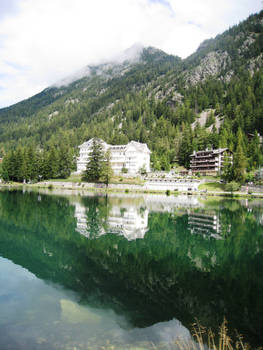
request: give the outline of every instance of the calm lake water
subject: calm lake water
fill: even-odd
[[[192,322],[198,319],[202,325],[216,330],[226,317],[230,333],[235,334],[235,330],[244,335],[245,339],[254,346],[263,345],[263,202],[259,200],[246,201],[214,199],[204,200],[189,196],[112,195],[108,197],[27,192],[17,191],[1,191],[0,196],[0,349],[28,350],[33,349],[96,349],[109,348],[113,349],[152,348],[152,344],[163,349],[180,337],[187,341],[191,339]]]

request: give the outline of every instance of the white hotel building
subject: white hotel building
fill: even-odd
[[[151,152],[146,144],[133,141],[130,142],[126,145],[110,145],[101,140],[100,140],[103,147],[105,151],[109,149],[111,154],[111,165],[112,169],[115,174],[120,174],[125,167],[128,174],[136,174],[140,172],[140,169],[145,168],[146,172],[150,172],[150,156]],[[77,173],[81,173],[86,170],[86,167],[89,159],[89,155],[92,147],[93,139],[91,139],[79,146],[80,152],[79,156],[77,159]]]

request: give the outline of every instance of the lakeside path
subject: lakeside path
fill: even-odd
[[[174,191],[165,189],[161,190],[154,190],[143,188],[145,187],[141,185],[121,184],[109,184],[108,188],[105,184],[99,184],[82,182],[74,183],[76,182],[48,181],[44,181],[38,183],[32,184],[10,183],[4,184],[0,184],[0,188],[5,189],[18,189],[29,188],[37,190],[38,189],[49,189],[52,193],[52,189],[69,190],[76,191],[84,194],[89,191],[98,192],[108,192],[139,193],[159,194],[176,195],[182,194],[202,196],[202,197],[209,196],[215,196],[237,198],[263,198],[263,193],[257,192],[250,193],[239,191],[235,192],[217,191],[206,191],[202,190],[184,191]]]

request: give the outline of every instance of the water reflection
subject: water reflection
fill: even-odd
[[[88,238],[97,238],[107,233],[111,233],[123,235],[127,240],[132,240],[140,238],[143,238],[148,229],[148,210],[142,207],[138,208],[134,205],[128,203],[121,206],[115,205],[111,206],[106,222],[106,230],[102,225],[97,232],[97,236],[92,235],[92,231],[89,227],[89,213],[91,209],[85,206],[79,202],[75,202],[75,216],[77,220],[76,227],[76,231]]]
[[[263,303],[261,295],[263,288],[263,235],[261,202],[228,200],[216,200],[204,201],[192,196],[128,196],[120,195],[108,196],[70,196],[12,192],[0,192],[0,256],[24,268],[16,274],[21,277],[23,283],[16,285],[10,280],[9,284],[5,281],[14,274],[0,261],[3,271],[7,271],[1,284],[10,286],[0,296],[0,307],[4,312],[0,322],[6,334],[14,332],[19,338],[22,329],[32,330],[34,339],[45,338],[55,324],[58,330],[52,332],[54,344],[60,339],[66,343],[66,333],[71,335],[70,345],[77,347],[77,338],[83,345],[93,337],[85,328],[97,329],[92,343],[101,346],[108,340],[117,344],[124,342],[131,344],[137,340],[144,342],[148,340],[157,342],[172,333],[188,337],[194,319],[198,318],[203,325],[216,329],[226,316],[231,331],[237,330],[246,336],[247,340],[257,346],[262,345]],[[33,290],[33,282],[40,287],[32,298],[26,299],[26,290]],[[26,270],[37,281],[24,283],[27,275]],[[33,306],[33,300],[42,300],[42,287],[45,302]],[[15,310],[19,302],[18,317],[7,309]],[[44,331],[36,333],[33,323]],[[7,308],[2,308],[6,301]]]
[[[221,231],[220,216],[215,213],[217,212],[213,211],[204,211],[202,212],[189,212],[188,215],[188,223],[190,231],[193,234],[200,234],[205,238],[209,238],[211,237],[217,239],[222,239],[222,236],[220,235]],[[230,231],[230,226],[229,229]]]
[[[100,217],[97,212],[103,211],[101,203],[95,208],[89,201],[85,207],[85,199],[80,199],[77,201],[71,201],[71,204],[75,206],[76,231],[88,238],[97,238],[108,233],[111,233],[121,235],[129,241],[143,238],[148,230],[148,220],[149,212],[174,213],[176,209],[196,208],[203,207],[196,197],[184,196],[173,197],[165,196],[143,196],[123,197],[115,194],[110,197],[110,200],[105,203],[107,209],[105,212],[104,223],[99,224],[99,219],[98,217],[97,224],[96,235],[94,235],[94,227],[90,224],[90,217],[94,223],[94,216]]]

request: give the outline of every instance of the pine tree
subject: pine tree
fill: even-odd
[[[243,182],[245,180],[246,166],[247,163],[244,151],[242,145],[242,140],[238,140],[238,142],[236,150],[233,157],[234,157],[233,171],[234,179],[239,182]]]
[[[39,170],[37,160],[36,151],[32,148],[34,147],[27,147],[24,153],[24,157],[27,169],[28,179],[32,180],[36,180],[38,178]]]
[[[112,178],[113,172],[110,162],[111,156],[110,150],[108,149],[105,153],[105,158],[102,164],[101,177],[102,182],[103,182],[108,186],[109,183],[111,178]]]
[[[262,164],[262,155],[260,147],[260,139],[257,131],[255,131],[254,134],[254,136],[250,143],[248,147],[248,151],[249,159],[250,169],[256,168],[260,165]]]
[[[59,159],[58,150],[56,149],[54,145],[53,144],[50,148],[49,152],[48,150],[47,160],[48,164],[46,164],[48,178],[58,178],[59,176]]]
[[[184,128],[183,132],[182,139],[179,149],[178,159],[180,164],[188,168],[190,164],[190,156],[193,151],[192,134],[191,127],[188,125],[187,124]]]
[[[1,176],[4,181],[9,181],[10,179],[10,157],[11,153],[9,153],[11,152],[7,153],[3,159],[2,164]]]
[[[89,155],[89,160],[87,164],[86,170],[85,170],[82,178],[84,181],[93,182],[97,182],[99,181],[102,174],[102,169],[104,158],[104,154],[103,147],[100,140],[97,138],[93,138],[92,142],[91,151]]]
[[[225,151],[224,158],[225,158],[224,163],[223,169],[221,174],[221,178],[227,182],[229,182],[233,180],[234,178],[233,164],[232,163],[229,156],[228,156],[226,152]]]
[[[68,147],[64,144],[62,144],[59,149],[58,152],[58,173],[60,178],[66,178],[70,176],[71,171],[73,168],[73,157]]]

